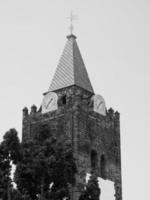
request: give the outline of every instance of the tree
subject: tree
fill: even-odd
[[[17,133],[15,129],[11,129],[4,135],[3,140],[0,144],[0,198],[4,199],[2,200],[9,199],[12,187],[12,181],[10,177],[12,167],[11,162],[12,162],[16,163],[18,156],[17,154],[18,152],[19,141],[17,137]]]
[[[69,199],[69,189],[67,185],[74,184],[75,180],[76,167],[74,158],[73,157],[72,148],[70,144],[58,139],[51,135],[47,127],[42,127],[37,132],[34,137],[27,140],[21,143],[20,142],[15,129],[11,129],[4,135],[2,143],[0,145],[0,197],[4,200],[9,200],[9,196],[14,200],[34,200],[39,199],[40,196],[42,200],[45,198],[48,199],[61,200],[65,197]],[[14,177],[14,180],[18,188],[13,188],[12,181],[10,177],[12,167],[11,163],[16,164],[16,169]]]
[[[80,200],[98,200],[100,199],[100,195],[101,191],[98,184],[98,180],[96,175],[97,174],[93,173],[90,178],[85,188],[85,189],[81,195],[79,199]]]
[[[11,187],[11,180],[10,175],[11,167],[10,162],[7,156],[3,151],[2,145],[0,145],[0,198],[4,199],[2,200],[7,200],[8,198],[9,187]]]
[[[71,145],[66,143],[66,145],[64,141],[58,141],[55,137],[51,136],[46,127],[43,127],[35,136],[35,137],[22,143],[21,160],[18,161],[16,170],[15,175],[15,181],[19,190],[23,194],[27,192],[31,199],[38,199],[39,194],[44,198],[49,198],[57,200],[62,199],[65,197],[69,197],[69,193],[68,184],[73,184],[75,180],[74,175],[75,177],[76,169],[75,162],[73,156]]]
[[[6,132],[3,138],[2,144],[3,148],[3,150],[8,156],[9,160],[13,162],[13,164],[17,164],[17,163],[21,158],[21,144],[19,140],[17,131],[14,129],[10,129],[10,130]]]

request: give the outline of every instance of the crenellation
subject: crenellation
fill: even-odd
[[[23,119],[24,121],[27,117],[28,119],[28,108],[26,107],[24,107],[22,111]]]
[[[35,116],[35,115],[37,111],[37,107],[34,105],[32,105],[31,108],[30,114],[31,116]]]

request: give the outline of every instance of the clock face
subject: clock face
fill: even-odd
[[[43,99],[42,106],[42,113],[44,113],[52,111],[57,109],[58,108],[57,103],[58,97],[56,93],[52,92],[48,92],[44,97]]]
[[[106,108],[104,98],[100,95],[94,95],[93,99],[94,103],[94,111],[99,113],[100,114],[105,116],[106,114]]]

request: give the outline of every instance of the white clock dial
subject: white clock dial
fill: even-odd
[[[56,93],[52,92],[48,92],[44,97],[43,99],[42,106],[42,113],[50,112],[51,111],[56,110],[58,107],[57,103],[58,97]]]
[[[100,114],[105,116],[106,114],[106,108],[104,98],[100,95],[94,95],[93,98],[94,105],[92,106],[95,108],[93,108],[95,112],[101,113]]]

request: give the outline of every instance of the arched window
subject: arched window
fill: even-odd
[[[96,169],[98,165],[98,159],[97,152],[94,150],[92,150],[91,153],[91,166],[92,170]]]
[[[104,154],[101,156],[100,165],[100,169],[101,177],[104,179],[106,179],[106,158]]]

